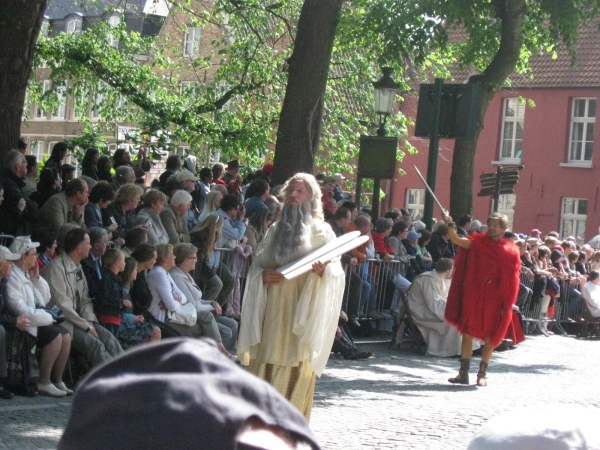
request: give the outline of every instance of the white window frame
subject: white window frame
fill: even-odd
[[[507,229],[512,230],[516,205],[516,194],[500,194],[498,201],[498,212],[507,216],[508,220],[508,224]]]
[[[201,35],[202,35],[202,29],[197,27],[189,27],[186,32],[184,37],[183,46],[183,55],[189,57],[194,57],[199,55]]]
[[[503,163],[512,163],[517,164],[521,163],[523,135],[519,140],[516,135],[518,126],[524,131],[525,104],[518,98],[504,98],[502,105],[502,126],[500,138],[499,160]],[[505,134],[509,125],[512,125],[511,137],[505,138]],[[510,107],[516,113],[512,116],[506,114]],[[504,155],[505,143],[510,147],[508,154]],[[517,156],[520,149],[521,155]]]
[[[57,95],[59,103],[56,110],[51,113],[51,119],[58,120],[63,120],[66,118],[67,98],[67,85],[62,85],[57,88]]]
[[[32,119],[40,120],[47,119],[47,117],[48,113],[37,105],[35,105],[35,115]],[[43,80],[42,82],[41,80],[42,86],[42,95],[44,95],[50,88],[51,84],[50,80]]]
[[[97,93],[94,99],[94,103],[92,103],[90,110],[90,120],[93,121],[98,121],[102,118],[100,109],[96,107],[96,106],[104,100],[104,94],[100,93]]]
[[[31,142],[28,151],[31,155],[36,156],[36,158],[38,162],[38,164],[42,162],[44,154],[45,144],[43,141],[36,141],[38,140]]]
[[[597,110],[597,98],[572,98],[571,119],[569,138],[568,163],[571,164],[591,165],[593,154],[595,127],[595,119],[597,111],[590,117],[590,101],[595,104],[594,110]],[[581,102],[585,102],[584,111],[584,116],[575,116],[577,107]],[[575,140],[574,137],[575,130],[580,125],[582,129],[581,136],[582,140]],[[586,139],[587,134],[590,127],[592,127],[592,141]],[[586,148],[589,143],[592,148],[588,159],[586,157]],[[575,141],[582,146],[578,149],[574,149]]]
[[[560,230],[561,236],[565,237],[565,238],[571,235],[575,236],[578,241],[585,239],[585,232],[587,216],[587,212],[589,209],[589,199],[564,197],[561,202],[561,217]],[[565,208],[568,202],[574,202],[573,208],[573,212],[565,213]],[[585,207],[586,213],[584,214],[579,212],[582,201],[587,203]],[[570,222],[570,230],[565,227],[565,222]],[[582,233],[577,234],[577,231],[583,229]]]
[[[425,189],[407,189],[406,194],[405,208],[411,213],[413,220],[417,220],[417,218],[422,218],[424,214],[425,196]]]
[[[82,29],[82,20],[79,18],[72,18],[67,21],[65,28],[67,34],[77,34],[81,33]]]
[[[108,18],[107,22],[110,27],[115,28],[119,27],[121,23],[121,18],[118,14],[114,14]],[[108,36],[108,40],[110,44],[111,45],[118,48],[119,44],[119,41],[111,32]]]

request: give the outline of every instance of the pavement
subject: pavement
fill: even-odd
[[[495,353],[488,369],[488,386],[483,388],[474,387],[479,358],[472,359],[471,386],[458,386],[447,384],[447,378],[456,375],[459,363],[457,358],[439,358],[415,354],[406,343],[401,347],[388,348],[387,343],[379,341],[359,343],[360,347],[372,351],[376,356],[364,361],[348,361],[338,358],[331,359],[323,375],[317,382],[314,403],[310,425],[323,449],[465,449],[473,434],[489,419],[503,412],[531,406],[548,406],[560,414],[560,405],[571,403],[600,408],[600,384],[595,382],[595,375],[600,371],[600,341],[558,336],[532,336],[515,349]],[[69,415],[71,399],[32,398],[16,397],[10,401],[0,400],[0,449],[55,449]]]

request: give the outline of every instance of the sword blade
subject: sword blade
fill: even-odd
[[[420,172],[416,165],[413,165],[413,166],[417,173],[420,178],[436,203],[444,216],[448,216],[448,212],[447,211],[441,204],[428,184]]]

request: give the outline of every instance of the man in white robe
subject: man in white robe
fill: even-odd
[[[242,364],[249,366],[251,372],[269,382],[299,409],[308,420],[312,405],[316,376],[320,376],[327,362],[336,331],[343,293],[345,276],[339,258],[323,263],[318,261],[309,272],[290,280],[285,279],[276,269],[297,259],[335,239],[335,235],[329,225],[323,221],[320,189],[312,175],[300,173],[289,179],[281,191],[284,201],[281,220],[272,226],[259,246],[248,275],[242,310],[238,349],[238,355]]]
[[[436,264],[436,269],[417,276],[413,281],[407,296],[409,306],[413,320],[419,329],[428,347],[427,353],[431,355],[446,357],[460,354],[462,338],[460,334],[456,329],[445,322],[444,317],[454,262],[447,258],[440,258]],[[477,349],[480,345],[474,341],[473,348]]]
[[[586,303],[592,317],[596,318],[600,317],[600,274],[597,270],[593,270],[589,273],[587,282],[584,286],[582,290],[582,295]]]

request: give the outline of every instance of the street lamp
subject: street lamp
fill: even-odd
[[[379,118],[379,127],[377,131],[377,136],[384,137],[386,133],[385,124],[388,116],[389,116],[394,112],[395,104],[395,97],[400,85],[393,80],[391,76],[393,69],[389,67],[382,67],[383,76],[377,81],[373,82],[375,106],[375,110]]]

